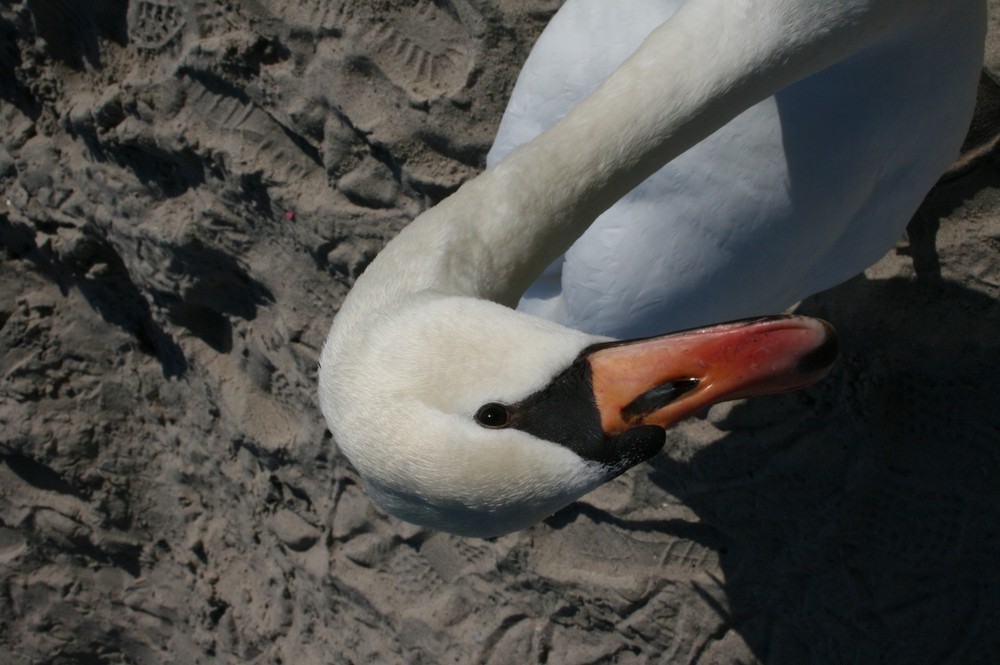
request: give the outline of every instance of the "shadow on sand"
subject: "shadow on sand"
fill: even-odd
[[[940,220],[977,191],[997,186],[1000,172],[993,164],[935,191],[910,227],[910,246],[897,251],[914,256],[917,279],[853,280],[803,303],[798,312],[832,320],[842,337],[842,356],[827,380],[803,392],[753,399],[709,414],[721,438],[687,456],[670,453],[671,441],[679,445],[684,429],[671,433],[666,453],[653,458],[648,478],[661,490],[676,497],[699,516],[699,522],[632,523],[580,502],[555,518],[565,524],[581,515],[628,529],[655,531],[698,543],[718,553],[722,579],[716,580],[724,596],[702,588],[698,592],[766,665],[845,664],[1000,663],[1000,409],[1000,304],[996,299],[943,277],[935,241],[943,226],[957,222]],[[989,267],[1000,260],[977,264],[973,254],[947,258],[972,283],[1000,279]],[[987,237],[981,257],[1000,250]]]

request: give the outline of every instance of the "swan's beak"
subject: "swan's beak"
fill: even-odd
[[[797,316],[779,316],[740,321],[640,340],[600,344],[588,350],[586,357],[590,365],[593,389],[604,432],[610,435],[618,434],[638,425],[657,425],[665,428],[715,403],[757,395],[789,391],[810,385],[827,374],[838,354],[837,336],[831,325],[819,319]]]

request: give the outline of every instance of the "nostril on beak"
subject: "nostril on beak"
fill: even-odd
[[[643,393],[622,409],[621,415],[623,420],[628,423],[635,421],[666,406],[694,388],[699,384],[698,380],[693,378],[675,380],[657,386]]]

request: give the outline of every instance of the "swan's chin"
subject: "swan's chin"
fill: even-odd
[[[436,497],[432,499],[387,485],[370,478],[364,480],[365,491],[374,503],[391,515],[410,523],[441,530],[461,536],[484,538],[496,537],[527,528],[549,517],[556,512],[606,482],[615,475],[600,464],[581,460],[571,469],[564,469],[558,484],[560,490],[552,494],[552,487],[539,487],[535,496],[513,498],[511,488],[482,486],[480,494],[472,500]]]

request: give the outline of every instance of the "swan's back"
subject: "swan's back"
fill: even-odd
[[[981,0],[962,0],[950,8],[946,20],[927,21],[863,51],[751,107],[706,140],[671,162],[601,217],[527,293],[519,308],[588,332],[620,336],[648,335],[717,321],[781,311],[802,298],[843,281],[875,262],[898,238],[925,194],[955,157],[971,117],[985,31],[984,10]],[[526,63],[488,160],[491,164],[556,121],[622,62],[654,27],[666,20],[683,2],[570,0],[551,22]],[[667,63],[663,67],[708,67],[711,63]]]

